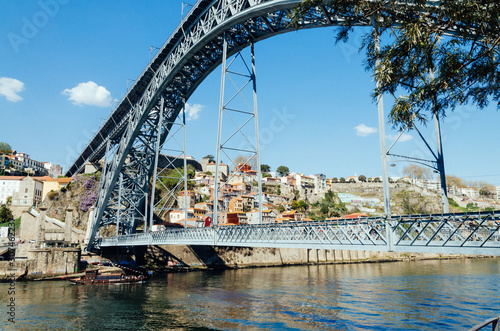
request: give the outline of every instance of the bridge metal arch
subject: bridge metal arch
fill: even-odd
[[[170,127],[166,124],[163,131],[155,130],[161,118],[168,123],[177,117],[185,102],[207,76],[220,64],[222,56],[222,43],[225,36],[228,41],[228,56],[251,44],[279,34],[299,29],[339,25],[343,19],[334,16],[328,8],[323,6],[314,10],[296,26],[291,26],[288,14],[301,0],[221,0],[209,1],[199,0],[138,79],[69,170],[67,175],[73,175],[79,172],[87,161],[95,163],[104,156],[105,160],[90,235],[88,249],[92,244],[97,230],[104,225],[116,224],[116,213],[128,211],[128,221],[121,221],[125,233],[135,233],[137,215],[145,212],[144,206],[152,170],[155,146],[162,143],[169,134]],[[122,191],[125,186],[125,198],[120,199],[118,192]],[[164,99],[164,107],[160,105],[160,99]],[[107,149],[113,153],[106,153]]]

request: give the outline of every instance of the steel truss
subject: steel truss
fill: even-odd
[[[240,173],[245,163],[253,163],[257,169],[257,174],[259,214],[259,220],[262,220],[262,182],[261,178],[259,138],[256,82],[254,44],[251,44],[251,66],[246,61],[240,49],[228,64],[227,53],[228,45],[227,38],[224,38],[223,49],[221,89],[216,156],[216,164],[214,190],[214,223],[219,225],[218,200],[224,187],[236,174]],[[221,152],[231,161],[231,168],[235,170],[224,180],[220,174]],[[227,137],[223,137],[223,123],[224,118],[234,125],[234,129],[227,132]],[[226,84],[226,78],[231,82],[235,89],[233,94],[225,100]],[[252,133],[248,131],[253,121],[254,127],[255,141],[248,135]],[[241,164],[237,164],[238,155],[246,159]],[[251,96],[252,101],[248,101],[248,93],[244,93],[251,88]],[[249,181],[243,179],[244,184]],[[234,144],[240,141],[240,145]]]
[[[230,0],[210,1],[200,0],[191,10],[189,14],[158,52],[153,59],[69,170],[67,175],[73,175],[81,171],[86,161],[96,162],[103,157],[107,157],[103,172],[87,249],[90,250],[97,232],[103,226],[117,223],[117,217],[120,213],[120,226],[124,234],[135,232],[139,221],[143,220],[146,227],[147,217],[145,210],[149,179],[152,175],[155,151],[155,144],[158,140],[157,131],[153,128],[159,120],[160,98],[165,99],[164,118],[171,120],[176,118],[183,104],[182,100],[187,100],[201,82],[221,63],[224,37],[227,37],[227,57],[232,55],[251,44],[274,35],[302,28],[335,25],[340,21],[324,7],[314,11],[302,22],[295,27],[290,24],[290,10],[301,1]],[[106,148],[109,144],[111,153],[106,154]],[[118,184],[122,176],[122,187]]]
[[[151,187],[151,195],[149,218],[150,229],[152,229],[155,214],[161,220],[169,213],[174,210],[178,210],[182,205],[184,212],[184,226],[187,227],[188,213],[188,193],[187,162],[186,139],[186,122],[185,105],[182,111],[182,116],[165,121],[159,120],[163,124],[158,126],[158,134],[169,132],[166,138],[163,142],[156,144],[155,157]],[[162,196],[155,190],[158,188],[167,192]],[[164,163],[162,167],[159,167],[159,161],[160,157],[164,158]],[[182,167],[178,167],[176,164],[178,160],[182,160]],[[180,196],[181,190],[184,190],[184,194]]]
[[[224,40],[228,41],[226,54],[228,58],[245,47],[275,35],[299,29],[340,25],[343,20],[326,5],[314,8],[298,24],[291,24],[291,10],[303,0],[199,0],[146,67],[111,114],[68,170],[67,175],[72,176],[82,171],[86,162],[97,164],[103,159],[103,171],[94,213],[94,219],[90,227],[90,236],[87,249],[91,248],[97,233],[101,227],[120,222],[119,232],[125,234],[136,233],[137,226],[144,223],[144,230],[148,228],[147,194],[155,162],[156,146],[165,140],[171,129],[167,124],[162,131],[157,129],[162,114],[164,120],[172,122],[176,119],[184,103],[201,83],[222,61]],[[370,22],[360,25],[369,26]]]
[[[352,250],[410,252],[454,254],[496,255],[500,257],[500,211],[483,213],[463,214],[404,216],[393,217],[391,222],[380,218],[367,218],[354,221],[348,220],[293,223],[287,224],[269,224],[238,226],[179,229],[104,238],[98,240],[100,247],[154,245],[202,245],[252,247],[298,248],[337,249]]]

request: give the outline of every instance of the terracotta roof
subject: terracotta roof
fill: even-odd
[[[276,218],[276,221],[285,221],[294,220],[294,218],[286,217],[278,217],[280,218]]]
[[[41,181],[53,180],[55,178],[53,178],[49,176],[43,176],[39,177],[31,177]]]
[[[65,178],[52,178],[48,176],[44,176],[44,177],[48,177],[50,178],[43,181],[53,182],[64,183],[68,183],[72,181],[73,181],[74,178],[73,177]]]
[[[352,214],[347,215],[343,218],[346,219],[353,219],[357,218],[368,217],[368,215],[360,213],[354,213]]]
[[[20,180],[24,178],[26,176],[0,176],[0,180]]]

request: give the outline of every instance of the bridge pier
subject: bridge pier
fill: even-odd
[[[181,266],[194,269],[226,269],[252,267],[333,264],[390,262],[412,260],[435,259],[466,258],[468,256],[444,254],[422,253],[379,252],[369,251],[359,251],[324,249],[274,248],[225,247],[177,245],[159,245],[157,246],[147,246],[144,257],[145,263],[155,266],[161,270]]]

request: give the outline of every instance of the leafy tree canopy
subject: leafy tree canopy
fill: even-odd
[[[431,115],[446,116],[446,110],[453,110],[458,105],[468,103],[484,108],[493,100],[500,109],[500,72],[499,68],[500,54],[500,1],[486,0],[461,0],[432,2],[423,0],[306,0],[296,7],[293,17],[295,23],[299,25],[301,19],[307,17],[311,9],[325,5],[336,16],[345,18],[345,24],[338,28],[337,41],[347,41],[350,33],[357,24],[365,25],[374,20],[383,45],[378,52],[377,37],[370,33],[365,34],[361,48],[366,51],[366,69],[372,71],[379,83],[373,94],[374,98],[386,92],[394,96],[395,102],[390,113],[390,122],[401,129],[408,125],[411,130],[417,122],[426,123]],[[398,96],[404,91],[406,95]]]
[[[11,221],[13,219],[13,215],[11,211],[7,206],[3,205],[0,208],[0,223],[3,223]]]
[[[209,160],[209,162],[215,162],[215,157],[213,155],[209,154],[204,157],[202,158],[205,158]]]
[[[261,172],[270,172],[271,168],[269,165],[265,164],[261,164]]]
[[[12,149],[11,147],[8,143],[4,142],[0,142],[0,154],[5,154],[9,155],[12,151]]]
[[[280,176],[284,176],[288,175],[290,171],[288,167],[284,166],[279,166],[276,171],[277,171]]]

